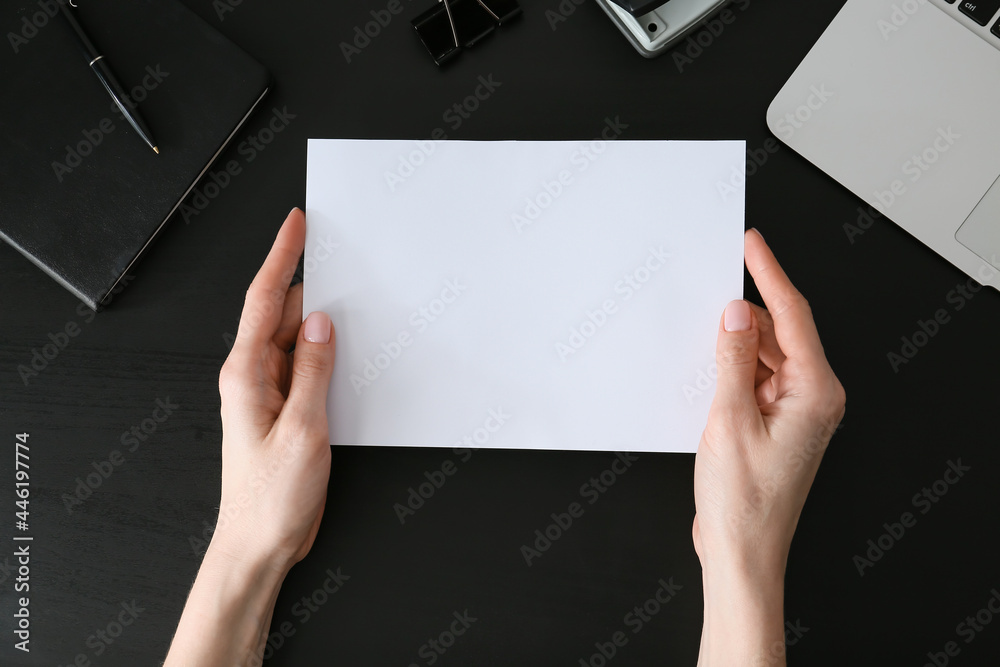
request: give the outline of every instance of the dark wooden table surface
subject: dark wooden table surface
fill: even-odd
[[[348,60],[342,47],[389,2],[186,0],[186,4],[264,63],[276,78],[272,96],[219,160],[240,160],[243,171],[191,216],[174,218],[111,307],[96,316],[12,249],[0,246],[2,331],[0,341],[0,662],[4,665],[153,665],[162,660],[218,511],[221,431],[216,377],[237,324],[245,292],[289,207],[304,204],[306,141],[309,137],[424,138],[439,127],[461,139],[583,139],[597,137],[609,117],[626,124],[623,139],[746,139],[753,165],[748,181],[747,221],[761,230],[792,278],[810,301],[832,366],[848,391],[848,414],[821,467],[793,543],[787,579],[788,650],[795,665],[924,665],[955,641],[949,665],[994,665],[1000,650],[1000,626],[986,605],[1000,588],[999,546],[1000,296],[992,290],[970,291],[965,276],[885,219],[852,237],[844,228],[858,220],[860,200],[772,138],[763,121],[767,105],[843,2],[735,2],[731,21],[699,34],[679,52],[649,61],[636,55],[594,2],[523,0],[524,17],[440,72],[427,58],[408,23],[430,0],[400,0],[400,12]],[[612,453],[478,451],[403,525],[392,507],[455,454],[439,449],[336,448],[327,511],[314,551],[292,571],[277,602],[270,665],[600,665],[597,646],[623,630],[629,639],[608,665],[695,665],[702,615],[700,568],[691,543],[693,456],[643,454],[544,554],[527,566],[519,548],[580,495],[580,487],[612,464]],[[14,473],[15,433],[30,432],[32,475],[30,594],[31,654],[14,650],[16,563]],[[888,360],[941,308],[949,317],[906,363],[894,368]],[[249,161],[237,148],[265,127],[275,109],[289,116],[288,126]],[[80,329],[35,376],[18,371],[70,326]],[[448,111],[475,92],[480,76],[498,81],[497,89],[464,117]],[[675,586],[674,598],[638,623],[633,609],[654,597],[662,582]],[[0,32],[12,31],[34,2],[5,2]],[[445,635],[456,613],[475,619],[453,643]],[[428,642],[450,643],[443,654]],[[759,300],[748,278],[747,297]]]

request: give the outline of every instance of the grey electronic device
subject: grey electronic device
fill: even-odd
[[[635,15],[614,0],[597,0],[597,2],[640,54],[650,58],[661,54],[691,32],[699,27],[731,1],[729,0],[668,0],[648,12],[649,3],[624,3],[639,8],[642,13]]]
[[[1000,125],[997,121],[1000,93],[1000,0],[933,0],[906,2],[895,0],[849,0],[769,106],[766,121],[776,136],[885,216],[981,284],[1000,289]],[[853,227],[856,233],[872,223],[864,220]]]

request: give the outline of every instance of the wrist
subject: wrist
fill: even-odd
[[[729,567],[703,568],[703,581],[706,615],[714,611],[731,608],[734,601],[753,608],[756,612],[781,613],[783,606],[784,584],[784,568],[772,567],[761,569],[751,566],[742,565]]]
[[[191,591],[166,663],[168,667],[232,664],[260,664],[276,600],[287,570],[276,566],[274,562],[257,551],[247,550],[244,554],[234,550],[234,545],[217,532],[208,548]]]
[[[243,537],[235,531],[217,531],[212,537],[205,555],[203,565],[229,570],[239,575],[251,577],[262,577],[264,583],[283,580],[294,563],[290,555],[284,554],[281,550],[264,548],[251,537]]]
[[[740,549],[716,550],[706,552],[701,559],[703,578],[706,582],[718,582],[720,586],[737,587],[741,590],[766,589],[783,588],[784,579],[787,562],[787,551],[782,549],[771,549],[759,544]]]
[[[703,568],[704,608],[704,621],[700,667],[711,667],[741,664],[765,665],[772,667],[784,666],[784,620],[783,607],[784,585],[784,561],[763,563],[752,560],[735,560],[726,565],[718,564]]]

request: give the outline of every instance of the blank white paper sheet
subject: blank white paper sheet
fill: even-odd
[[[336,360],[328,406],[331,444],[665,452],[696,452],[715,388],[715,349],[720,317],[729,300],[742,298],[745,144],[741,141],[438,141],[312,140],[308,144],[307,211],[303,314],[322,309],[331,316],[336,332]]]

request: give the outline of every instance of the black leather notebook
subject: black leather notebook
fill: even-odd
[[[88,0],[80,2],[77,17],[110,64],[149,127],[161,153],[157,156],[124,119],[84,58],[79,42],[55,3],[32,1],[7,2],[2,25],[13,27],[0,51],[0,236],[95,310],[104,302],[267,92],[270,78],[264,67],[175,0]]]

